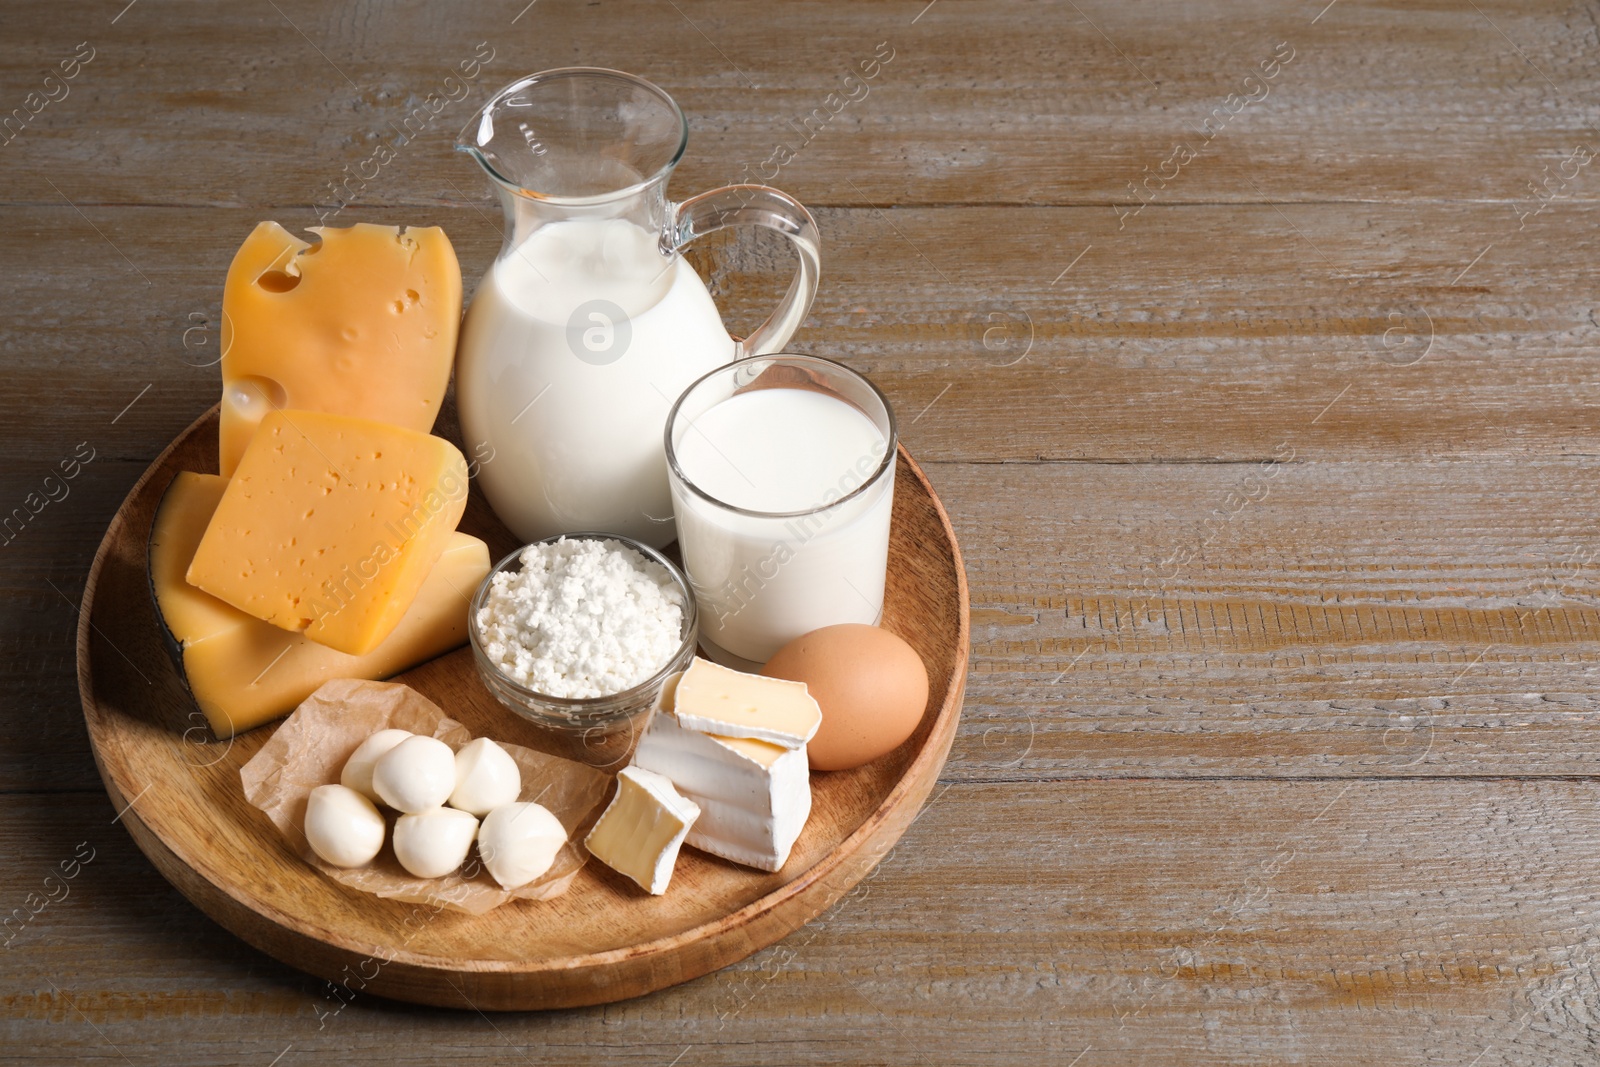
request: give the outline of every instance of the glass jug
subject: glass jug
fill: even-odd
[[[565,68],[527,76],[498,92],[459,137],[456,146],[483,166],[504,212],[503,246],[478,287],[463,324],[456,365],[457,402],[467,451],[481,463],[477,477],[493,510],[524,542],[581,530],[620,533],[659,548],[676,537],[664,451],[664,428],[669,409],[688,385],[705,373],[739,357],[780,351],[808,312],[818,284],[820,239],[814,221],[803,205],[778,190],[756,185],[728,186],[674,204],[666,199],[666,184],[687,143],[687,123],[674,101],[657,86],[629,74],[598,68]],[[702,280],[679,253],[687,241],[734,224],[767,226],[787,236],[798,254],[798,273],[773,315],[741,343],[729,336]]]

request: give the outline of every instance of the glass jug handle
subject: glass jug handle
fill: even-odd
[[[799,257],[798,273],[772,315],[737,345],[736,358],[780,352],[808,313],[818,287],[820,268],[820,236],[814,220],[805,207],[789,195],[771,187],[747,184],[723,187],[705,192],[673,206],[664,243],[675,253],[693,239],[729,226],[760,225],[787,236]]]

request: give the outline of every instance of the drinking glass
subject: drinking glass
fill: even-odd
[[[665,442],[673,507],[684,568],[699,605],[701,646],[719,663],[747,670],[766,661],[791,639],[821,627],[841,623],[881,622],[892,508],[897,434],[890,403],[870,381],[842,364],[819,357],[782,353],[743,359],[704,374],[681,395],[668,415]],[[769,510],[741,506],[685,468],[685,441],[700,433],[705,442],[690,442],[692,452],[710,456],[706,444],[761,496],[782,498],[785,479],[827,486],[808,506]],[[767,424],[752,422],[713,444],[696,423],[724,402],[761,390],[791,390],[760,399]],[[871,422],[842,446],[838,409],[801,394],[819,394],[842,404]],[[782,455],[772,455],[774,439],[788,444]],[[871,438],[864,448],[854,442]]]

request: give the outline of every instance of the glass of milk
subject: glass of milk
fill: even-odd
[[[821,358],[787,353],[743,359],[703,375],[682,394],[668,416],[665,439],[671,495],[682,558],[699,606],[701,643],[713,659],[747,671],[763,663],[791,639],[823,626],[849,622],[878,624],[882,614],[895,473],[896,427],[887,399],[870,381],[841,364]]]

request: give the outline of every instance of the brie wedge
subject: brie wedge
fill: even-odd
[[[634,765],[663,775],[700,808],[701,815],[688,832],[687,843],[704,851],[766,871],[777,871],[783,866],[810,813],[812,803],[805,747],[788,747],[761,740],[710,735],[688,728],[672,712],[660,711],[653,719],[637,747]]]
[[[674,709],[683,727],[715,736],[764,740],[790,749],[803,747],[816,733],[822,722],[822,711],[804,683],[742,673],[698,657],[680,679],[676,689]]]
[[[591,854],[653,894],[658,896],[666,891],[681,847],[690,828],[702,814],[695,803],[679,794],[671,781],[659,774],[636,767],[628,767],[619,772],[617,793],[584,841]]]

